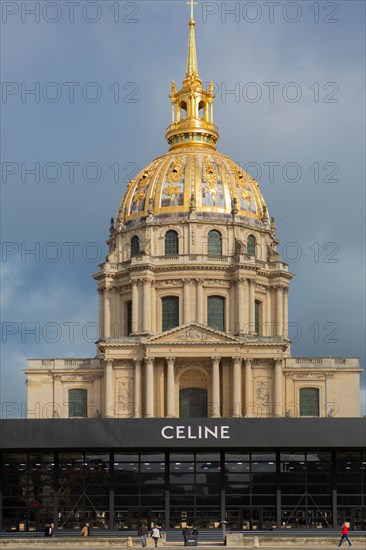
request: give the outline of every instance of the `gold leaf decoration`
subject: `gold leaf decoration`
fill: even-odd
[[[175,199],[175,196],[179,194],[180,190],[180,188],[178,185],[170,184],[164,190],[164,194],[170,196],[170,201],[173,203]]]
[[[211,196],[213,204],[215,204],[217,195],[219,193],[219,189],[217,184],[218,178],[218,174],[214,164],[207,155],[203,157],[203,162],[202,166],[203,176],[206,182],[205,192],[209,193]]]
[[[148,184],[151,177],[151,173],[148,171],[144,171],[139,180],[138,187],[139,188],[145,188]]]
[[[171,184],[176,183],[181,180],[183,173],[184,167],[184,163],[182,158],[176,158],[171,165],[168,172],[167,177],[167,182]]]

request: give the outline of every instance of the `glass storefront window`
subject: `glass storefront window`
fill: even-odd
[[[250,463],[248,462],[236,461],[238,462],[225,462],[225,471],[238,473],[241,472],[245,473],[250,471]]]

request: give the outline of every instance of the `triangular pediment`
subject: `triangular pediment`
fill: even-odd
[[[238,339],[223,332],[194,322],[193,322],[168,330],[161,334],[149,338],[146,344],[207,344],[211,343],[230,344],[238,343]]]

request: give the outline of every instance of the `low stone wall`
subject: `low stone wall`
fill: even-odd
[[[337,546],[339,543],[340,535],[326,536],[284,536],[276,535],[272,536],[268,535],[257,535],[249,536],[238,533],[236,534],[227,534],[226,539],[226,546],[235,547],[261,548],[272,547],[284,548],[294,546],[302,546],[306,548],[306,546],[327,547]],[[366,547],[366,536],[354,536],[354,538],[350,532],[349,538],[350,537],[353,547],[365,549]],[[343,547],[348,547],[347,543],[345,542]]]
[[[58,537],[50,537],[52,538],[44,537],[20,538],[22,537],[0,538],[0,546],[3,548],[15,549],[22,548],[36,549],[42,547],[46,547],[50,549],[67,547],[84,548],[89,547],[105,549],[109,547],[121,548],[136,547],[141,547],[141,541],[139,537],[88,537],[76,537],[72,536]],[[154,542],[152,538],[148,536],[147,541],[147,547],[154,547]],[[165,538],[163,535],[158,545],[161,546],[165,543]]]

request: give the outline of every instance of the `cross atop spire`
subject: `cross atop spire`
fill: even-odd
[[[186,4],[191,6],[191,13],[190,17],[193,21],[194,17],[194,5],[197,5],[198,3],[193,1],[193,0],[188,1],[190,2],[186,2]]]

